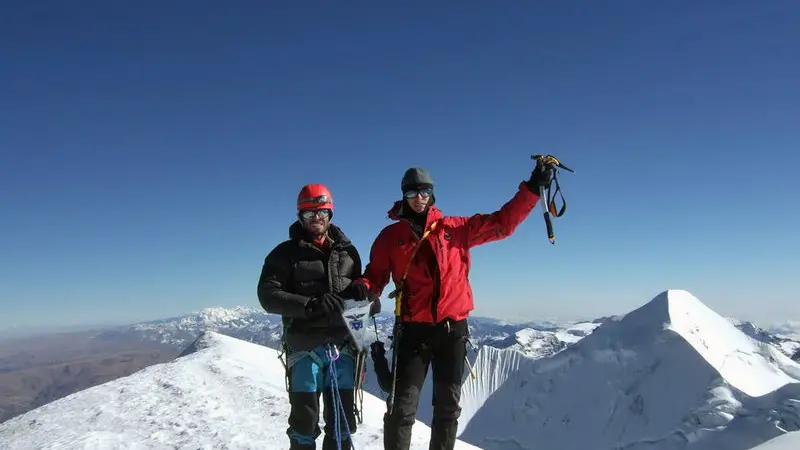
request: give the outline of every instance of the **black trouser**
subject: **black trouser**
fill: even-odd
[[[292,406],[289,419],[290,430],[302,433],[311,436],[315,439],[322,433],[318,426],[319,408],[319,393],[301,392],[290,392],[289,397]],[[325,433],[322,444],[322,450],[337,450],[337,444],[335,438],[333,408],[330,390],[326,390],[323,395],[325,428]],[[339,394],[347,412],[347,422],[350,427],[350,434],[355,433],[357,426],[354,411],[354,389],[340,389]],[[290,441],[290,450],[312,450],[316,448],[315,442],[303,442],[294,439]],[[350,439],[346,439],[341,442],[341,449],[348,450],[352,448]],[[344,428],[344,421],[340,421],[340,428]],[[344,435],[347,431],[343,430],[340,434]]]
[[[407,450],[410,446],[412,426],[415,420],[421,390],[430,364],[432,369],[433,381],[433,415],[429,450],[450,450],[454,448],[461,409],[459,405],[466,352],[466,340],[468,336],[468,326],[466,320],[455,322],[450,321],[437,325],[414,324],[408,323],[404,324],[401,336],[397,344],[397,376],[394,401],[391,415],[387,413],[384,419],[384,450]]]
[[[289,398],[291,409],[288,421],[289,425],[287,432],[290,438],[290,450],[311,450],[316,449],[315,439],[322,433],[318,426],[319,416],[319,397],[322,392],[324,407],[325,435],[322,445],[322,450],[334,450],[338,448],[335,438],[336,409],[333,403],[331,386],[332,382],[328,374],[331,362],[325,360],[326,353],[324,347],[315,349],[318,359],[306,355],[289,369]],[[337,367],[337,379],[338,391],[345,413],[339,412],[339,433],[342,437],[341,448],[345,450],[351,449],[350,434],[355,433],[357,426],[354,409],[355,401],[354,390],[355,362],[350,355],[342,353],[334,363]]]

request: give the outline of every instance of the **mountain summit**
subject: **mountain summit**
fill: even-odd
[[[14,418],[0,425],[0,450],[63,449],[163,449],[167,448],[192,449],[276,449],[289,447],[286,432],[289,407],[284,381],[284,371],[276,350],[212,332],[202,334],[179,358],[172,362],[151,366],[136,373],[71,395]],[[382,416],[386,406],[379,398],[364,394],[364,420],[354,438],[355,449],[382,448]],[[412,449],[427,449],[430,429],[420,422],[414,425]],[[456,449],[472,449],[476,447],[459,442]]]
[[[483,347],[476,363],[477,379],[467,379],[464,388],[464,410],[459,430],[461,439],[487,449],[509,448],[547,450],[610,449],[640,450],[661,449],[746,450],[782,433],[800,429],[800,367],[775,347],[749,337],[686,291],[670,290],[660,294],[641,307],[616,320],[605,322],[591,334],[551,357],[535,360],[524,358],[518,352]]]
[[[582,331],[508,329],[485,337],[512,344],[508,349],[482,345],[475,361],[476,379],[468,378],[463,389],[458,448],[481,448],[487,450],[787,450],[800,440],[800,366],[763,336],[718,315],[687,291],[670,289],[628,314],[580,326]],[[184,352],[173,362],[151,366],[132,375],[78,392],[0,424],[0,450],[37,449],[285,448],[288,408],[283,369],[276,350],[209,331],[183,344]],[[167,326],[153,326],[157,336],[183,339],[203,323],[236,323],[231,330],[259,333],[265,339],[279,329],[271,322],[261,324],[252,311],[238,310],[233,314],[213,310],[189,320],[169,321]],[[382,448],[381,419],[386,406],[378,397],[364,394],[365,421],[355,438],[356,449]],[[412,448],[426,449],[429,436],[430,394],[424,387]],[[370,370],[366,384],[374,383],[374,373]]]

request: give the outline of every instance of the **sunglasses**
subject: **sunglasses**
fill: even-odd
[[[420,194],[423,198],[427,198],[432,195],[433,191],[431,188],[426,188],[422,189],[410,190],[404,192],[404,197],[408,199],[416,197]]]
[[[305,220],[309,220],[316,216],[327,218],[331,217],[331,209],[318,209],[316,210],[303,210],[299,213],[301,217]]]

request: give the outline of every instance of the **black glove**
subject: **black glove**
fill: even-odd
[[[373,366],[380,389],[386,393],[391,393],[392,389],[392,373],[389,367],[389,363],[386,358],[386,350],[384,346],[384,343],[378,340],[374,342],[370,345],[371,355],[373,362]]]
[[[379,298],[370,292],[370,299],[371,305],[370,312],[370,316],[373,316],[381,312],[381,302]]]
[[[378,340],[370,344],[371,354],[373,360],[380,358],[385,358],[386,352],[384,343]]]
[[[326,293],[321,296],[308,301],[307,308],[310,316],[317,316],[322,315],[329,316],[342,313],[344,308],[344,302],[341,296],[330,293]]]
[[[539,193],[539,187],[548,187],[552,179],[553,173],[553,169],[548,166],[537,166],[532,172],[529,179],[525,183],[530,191],[538,195]]]
[[[365,283],[361,280],[357,280],[347,285],[349,286],[339,293],[344,299],[363,300],[368,299],[371,293],[369,291]]]

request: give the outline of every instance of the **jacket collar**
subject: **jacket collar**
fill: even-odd
[[[402,220],[409,220],[406,215],[405,206],[406,204],[404,200],[399,200],[394,202],[393,206],[387,212],[387,216],[389,219],[397,221]],[[429,229],[433,222],[442,218],[443,214],[439,208],[434,205],[429,205],[426,220],[425,229]]]

